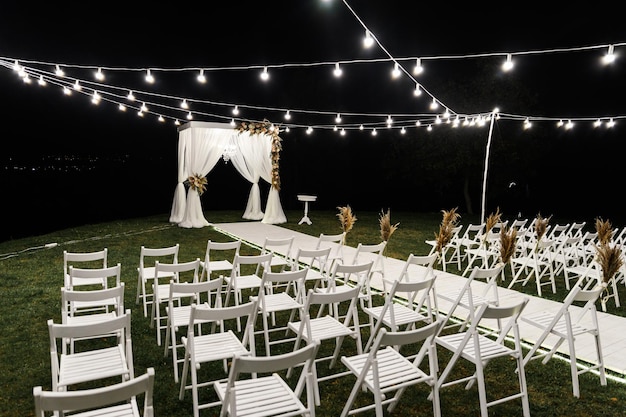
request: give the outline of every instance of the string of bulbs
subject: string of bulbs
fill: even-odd
[[[15,71],[25,84],[36,83],[41,86],[53,85],[59,87],[65,95],[80,94],[89,96],[94,104],[106,101],[117,106],[120,111],[136,111],[138,116],[153,115],[160,122],[172,121],[176,125],[180,125],[182,120],[194,120],[198,119],[228,121],[234,126],[240,121],[257,122],[262,120],[245,118],[239,110],[248,109],[282,114],[284,121],[281,125],[283,130],[288,132],[292,128],[304,128],[309,135],[315,129],[331,129],[343,135],[350,130],[370,130],[373,135],[381,128],[398,129],[404,134],[408,128],[424,127],[431,131],[433,125],[446,124],[453,126],[484,126],[491,117],[519,121],[525,129],[531,128],[533,121],[552,121],[559,127],[571,129],[577,121],[593,122],[594,128],[603,125],[609,128],[614,126],[617,120],[626,118],[626,114],[603,117],[583,117],[559,118],[501,113],[497,109],[468,114],[457,113],[445,105],[414,78],[424,71],[424,62],[435,60],[504,56],[502,71],[513,70],[515,56],[569,52],[598,49],[606,49],[607,53],[602,59],[604,64],[612,64],[616,58],[615,47],[626,45],[626,43],[559,49],[438,56],[408,57],[397,58],[391,55],[345,0],[342,1],[365,30],[364,47],[378,46],[388,57],[380,59],[343,60],[335,62],[286,63],[269,65],[232,66],[228,67],[132,68],[83,65],[24,60],[12,57],[0,57],[0,66]],[[431,98],[430,113],[421,114],[409,113],[365,113],[271,107],[215,101],[161,94],[153,91],[141,90],[106,83],[106,72],[133,72],[142,73],[148,85],[154,84],[156,75],[164,73],[198,73],[196,78],[199,83],[207,83],[206,73],[222,71],[259,71],[262,82],[269,80],[271,68],[318,67],[332,66],[334,77],[342,77],[342,66],[387,62],[392,64],[392,79],[408,77],[414,86],[413,95],[418,96],[425,94]],[[333,123],[316,123],[302,124],[292,122],[292,114],[308,115],[309,120],[314,117],[332,118]],[[70,71],[82,73],[92,71],[95,81],[83,76],[68,75]],[[364,122],[350,123],[344,122],[345,117],[364,119]],[[412,71],[408,71],[402,63],[416,63]],[[202,106],[217,107],[218,111],[203,111]]]

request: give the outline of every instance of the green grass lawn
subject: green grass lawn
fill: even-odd
[[[94,251],[107,247],[109,251],[109,265],[122,264],[122,280],[126,285],[125,306],[132,310],[132,329],[135,375],[143,374],[148,366],[156,369],[156,380],[154,394],[156,416],[192,416],[191,395],[188,391],[183,401],[178,400],[178,385],[174,383],[171,357],[164,357],[163,348],[156,345],[155,331],[135,301],[140,246],[159,247],[180,243],[180,262],[204,257],[207,240],[226,241],[231,239],[208,227],[200,229],[179,228],[168,222],[169,214],[90,225],[63,230],[44,235],[0,243],[0,290],[3,296],[0,311],[2,335],[0,339],[0,416],[33,416],[32,386],[41,385],[46,389],[51,388],[49,341],[46,320],[60,321],[61,303],[60,288],[63,284],[63,251]],[[532,416],[623,416],[626,408],[626,385],[610,378],[607,386],[602,387],[596,374],[587,374],[580,376],[581,396],[578,400],[572,396],[569,364],[556,358],[545,365],[533,360],[526,368]],[[418,214],[391,212],[391,222],[400,224],[387,245],[387,256],[405,260],[410,253],[427,254],[431,247],[423,242],[433,238],[441,220],[441,213]],[[443,416],[479,415],[478,395],[475,387],[467,391],[461,385],[441,390]],[[298,225],[302,211],[285,212],[289,221],[281,226],[316,236],[322,233],[333,234],[342,232],[335,211],[311,211],[312,225]],[[319,416],[333,416],[339,414],[354,382],[351,376],[321,384],[322,405],[316,410]],[[359,243],[376,243],[380,242],[379,213],[354,211],[358,221],[347,237],[347,244],[354,247]],[[433,415],[425,386],[407,390],[394,414],[399,416],[416,415]],[[510,390],[514,381],[510,360],[489,363],[487,391],[502,392]],[[518,400],[492,407],[490,415],[499,416],[522,415]],[[242,221],[240,212],[205,212],[207,220],[214,223]],[[563,281],[559,278],[557,295],[548,291],[544,296],[561,301],[566,293]],[[624,308],[615,309],[612,300],[609,304],[609,313],[624,315]],[[258,249],[242,245],[242,254],[258,254]],[[347,341],[345,355],[355,353],[354,344]],[[440,368],[447,363],[448,353],[440,352]],[[461,217],[461,224],[477,222],[477,217]],[[536,295],[534,286],[529,285],[520,290]],[[261,338],[257,338],[258,352],[264,352]],[[200,415],[217,415],[218,410],[214,409]],[[207,367],[203,372],[217,372],[221,370]],[[47,243],[58,243],[57,247],[45,248]],[[626,301],[626,294],[620,293],[622,299]],[[459,372],[468,371],[460,367]]]

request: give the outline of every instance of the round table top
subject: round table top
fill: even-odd
[[[301,201],[316,201],[317,196],[307,195],[297,195],[298,200]]]

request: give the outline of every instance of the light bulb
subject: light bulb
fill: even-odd
[[[189,107],[187,102],[184,98],[180,105],[182,109],[188,109]]]
[[[341,76],[343,71],[342,70],[340,67],[339,63],[337,63],[335,64],[335,68],[333,72],[333,73],[335,77],[339,77]]]
[[[398,63],[395,63],[392,72],[392,78],[396,79],[396,78],[400,77],[401,73],[401,71]]]
[[[269,77],[268,68],[266,67],[265,66],[261,74],[260,75],[261,80],[266,81],[270,78]]]
[[[366,30],[365,36],[363,40],[363,44],[365,48],[369,48],[374,44],[374,40],[369,30]]]
[[[81,91],[82,87],[79,82],[79,80],[76,80],[73,87],[75,91]]]
[[[127,96],[127,99],[130,101],[134,101],[135,99],[135,97],[132,91],[133,90],[130,90]]]
[[[289,110],[287,110],[284,116],[284,117],[286,120],[290,120],[291,119],[291,115]]]
[[[206,83],[206,76],[204,74],[204,70],[202,69],[201,68],[197,77],[198,82],[202,83]]]
[[[105,77],[104,76],[103,72],[102,72],[101,68],[98,68],[97,73],[96,71],[95,78],[99,81],[103,81]]]
[[[413,94],[417,97],[421,96],[422,92],[422,91],[419,84],[416,84],[415,89]]]
[[[237,105],[233,108],[232,113],[233,115],[237,115],[239,114],[239,110]]]
[[[337,123],[341,123],[342,119],[340,114],[337,114],[336,119],[335,117],[335,122]]]
[[[607,53],[602,59],[602,60],[605,65],[610,64],[614,62],[616,58],[616,56],[614,52],[614,47],[613,45],[609,45]]]
[[[151,84],[155,82],[155,80],[150,70],[151,69],[147,69],[146,75],[145,78],[146,82],[147,82]]]
[[[64,77],[65,73],[64,72],[59,66],[60,65],[56,65],[56,67],[55,74],[59,77]]]
[[[512,69],[514,65],[512,60],[512,56],[511,54],[507,54],[506,59],[502,66],[502,70],[506,72],[511,70]]]
[[[415,68],[414,66],[413,73],[415,75],[419,75],[423,72],[424,68],[422,67],[421,60],[422,59],[418,58],[416,60]]]

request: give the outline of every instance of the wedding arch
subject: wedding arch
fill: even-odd
[[[273,224],[285,223],[287,220],[280,201],[280,178],[278,172],[278,157],[280,150],[280,138],[269,122],[244,123],[235,128],[228,124],[191,121],[178,128],[179,137],[178,146],[178,179],[174,194],[173,202],[169,221],[185,228],[199,228],[211,225],[204,216],[201,203],[200,196],[210,184],[206,178],[221,158],[227,158],[241,175],[252,184],[246,208],[241,218],[249,220],[260,220],[264,223]],[[262,209],[259,182],[260,178],[271,184],[264,212]]]

